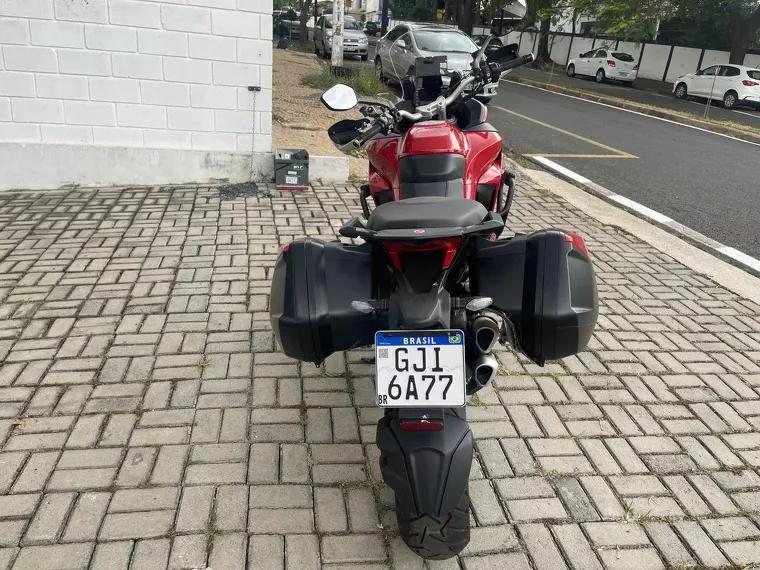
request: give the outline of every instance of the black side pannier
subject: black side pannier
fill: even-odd
[[[270,317],[273,330],[285,354],[298,360],[320,364],[332,353],[372,344],[375,332],[381,328],[375,315],[363,313],[351,308],[351,301],[373,300],[373,264],[370,244],[347,245],[336,242],[327,243],[311,239],[296,240],[284,248],[277,261],[273,277],[270,302]]]
[[[598,301],[594,272],[585,244],[580,236],[556,230],[543,230],[530,235],[516,237],[508,241],[490,241],[482,238],[477,242],[474,254],[470,261],[471,293],[476,296],[492,297],[494,306],[506,314],[514,325],[519,348],[530,358],[541,365],[547,360],[561,358],[578,353],[585,348],[593,332],[598,314]]]

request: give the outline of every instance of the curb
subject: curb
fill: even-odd
[[[523,157],[544,169],[549,170],[558,177],[569,182],[592,195],[628,212],[676,236],[706,252],[756,277],[760,277],[760,261],[732,247],[727,246],[692,229],[676,221],[669,217],[614,192],[581,176],[542,156]]]
[[[505,81],[514,83],[523,84],[577,97],[582,99],[605,104],[640,113],[689,125],[718,133],[735,137],[750,142],[756,143],[760,142],[760,134],[756,134],[719,123],[704,121],[699,119],[670,112],[666,110],[654,109],[646,105],[622,102],[617,98],[592,94],[586,91],[524,78],[508,76]]]
[[[350,161],[349,157],[311,155],[309,158],[309,177],[311,182],[320,180],[324,183],[344,183],[350,179]]]

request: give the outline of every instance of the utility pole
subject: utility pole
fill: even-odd
[[[332,44],[332,56],[331,63],[333,67],[343,67],[343,39],[344,17],[344,0],[333,0],[333,4],[332,27],[333,31]]]
[[[389,24],[389,4],[390,0],[380,0],[381,4],[381,36],[383,36],[387,33]]]

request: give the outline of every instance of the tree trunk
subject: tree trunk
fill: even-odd
[[[539,39],[536,57],[533,66],[538,67],[546,64],[550,62],[549,39],[549,34],[551,21],[550,17],[542,20],[541,19],[539,31]]]
[[[738,12],[734,15],[732,28],[731,39],[729,63],[737,65],[742,65],[745,58],[747,48],[751,40],[760,28],[760,7],[757,7],[749,17],[744,17]]]
[[[300,5],[299,30],[299,44],[303,46],[308,42],[308,33],[307,24],[310,16],[311,0],[301,0]]]
[[[472,34],[474,18],[474,11],[473,0],[462,0],[461,5],[461,16],[459,22],[459,28],[467,34],[470,35]]]
[[[459,20],[459,13],[460,7],[459,3],[455,0],[446,0],[445,5],[445,12],[444,19],[447,23],[451,22],[455,22]]]

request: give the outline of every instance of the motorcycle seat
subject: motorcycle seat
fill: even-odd
[[[367,225],[368,229],[376,231],[399,229],[436,228],[462,228],[482,223],[488,215],[487,209],[478,201],[456,198],[428,197],[419,197],[384,203],[376,207],[370,216]]]

